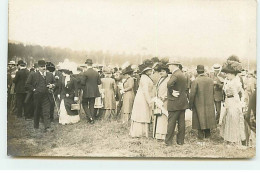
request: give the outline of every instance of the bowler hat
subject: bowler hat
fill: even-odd
[[[23,60],[19,60],[17,66],[21,65],[19,66],[25,66],[26,64]]]
[[[204,66],[202,65],[197,65],[197,69],[195,69],[199,72],[204,72],[205,70],[204,71]]]
[[[87,59],[85,63],[86,64],[93,64],[92,59]]]
[[[38,62],[38,66],[41,67],[45,67],[46,66],[46,62],[43,60],[39,60]]]

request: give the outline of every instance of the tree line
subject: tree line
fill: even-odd
[[[14,60],[17,62],[20,58],[27,62],[29,66],[41,59],[44,59],[45,61],[49,61],[55,64],[62,62],[66,59],[79,63],[83,64],[87,58],[91,58],[94,62],[94,63],[106,65],[112,64],[121,66],[120,65],[127,61],[133,64],[141,64],[142,61],[146,59],[151,59],[155,55],[147,54],[126,54],[125,52],[119,53],[112,53],[108,51],[98,50],[87,51],[83,50],[84,51],[79,51],[73,50],[69,48],[63,48],[46,46],[34,45],[26,45],[22,43],[8,43],[8,61]],[[212,59],[214,58],[206,57],[159,57],[159,59],[164,58],[173,58],[179,61],[186,66],[193,66],[198,64],[202,64],[206,66],[211,66],[215,63],[222,63],[227,57],[220,59],[215,57],[213,62]],[[256,66],[256,60],[250,60],[250,66]],[[247,67],[248,63],[246,60],[242,60],[243,65]]]

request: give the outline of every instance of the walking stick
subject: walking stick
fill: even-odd
[[[155,124],[153,137],[154,139],[156,135],[157,123],[158,116],[156,114],[155,122]]]
[[[60,114],[56,101],[52,90],[51,93],[52,94],[55,105],[55,106],[57,110],[58,116],[60,115]]]

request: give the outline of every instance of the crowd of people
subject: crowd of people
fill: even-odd
[[[198,130],[198,139],[210,138],[212,129],[220,127],[220,134],[227,143],[238,145],[248,145],[250,132],[255,132],[256,108],[256,71],[252,73],[243,68],[237,56],[231,55],[223,65],[214,64],[211,70],[205,70],[204,65],[197,65],[196,72],[182,66],[180,62],[173,62],[166,58],[160,59],[156,57],[144,60],[141,65],[133,65],[127,62],[120,67],[94,65],[91,59],[87,58],[85,63],[76,67],[68,62],[55,65],[40,59],[31,69],[23,60],[19,60],[17,64],[13,61],[8,62],[8,107],[9,115],[15,114],[19,118],[24,118],[29,121],[33,120],[35,131],[40,131],[39,125],[41,121],[44,126],[44,132],[53,131],[51,124],[57,116],[60,124],[72,124],[80,121],[81,114],[85,115],[90,125],[100,119],[104,121],[118,120],[127,126],[131,137],[150,137],[164,141],[167,146],[172,146],[177,124],[176,144],[183,145],[185,140],[185,111],[189,108],[192,112],[192,128]]]

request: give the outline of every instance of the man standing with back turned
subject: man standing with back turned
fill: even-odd
[[[192,128],[198,130],[198,139],[202,140],[205,138],[209,138],[210,136],[210,129],[216,128],[216,123],[214,105],[214,84],[213,80],[204,73],[204,66],[202,65],[198,65],[197,68],[198,77],[192,82],[191,88],[190,99],[190,107],[192,110]]]
[[[93,69],[92,66],[93,63],[91,59],[87,59],[85,63],[87,65],[87,69],[86,71],[82,73],[81,84],[83,87],[82,105],[85,112],[88,118],[90,123],[93,124],[94,122],[93,115],[94,117],[94,109],[95,99],[96,97],[100,97],[100,94],[98,85],[102,84],[101,83],[100,77],[98,72]],[[78,99],[77,97],[76,100]]]
[[[168,102],[167,107],[169,115],[168,118],[168,124],[167,133],[166,137],[165,142],[167,146],[172,145],[172,141],[174,136],[175,127],[178,120],[178,125],[177,144],[179,145],[183,145],[184,143],[185,131],[185,111],[188,107],[187,88],[187,81],[185,76],[179,68],[181,64],[177,62],[172,62],[174,63],[168,63],[170,69],[172,73],[170,79],[167,84],[167,88],[168,88],[167,94]]]

